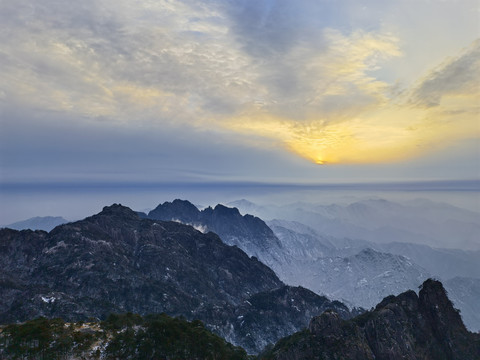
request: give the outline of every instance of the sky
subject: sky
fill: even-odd
[[[477,0],[341,0],[86,0],[77,2],[57,0],[6,0],[0,2],[0,185],[4,195],[16,187],[43,184],[279,183],[308,184],[361,182],[471,180],[480,178],[480,6]]]

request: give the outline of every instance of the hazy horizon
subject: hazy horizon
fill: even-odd
[[[37,216],[61,216],[70,221],[81,219],[99,212],[103,207],[116,203],[121,203],[137,211],[152,209],[161,203],[177,199],[188,200],[199,206],[213,206],[219,203],[226,204],[233,201],[244,199],[259,204],[282,205],[299,202],[323,204],[352,202],[367,198],[380,198],[400,202],[418,199],[425,199],[435,202],[444,203],[480,213],[479,189],[480,181],[474,180],[464,181],[425,181],[407,182],[323,184],[305,184],[231,183],[149,183],[80,184],[76,183],[52,184],[12,184],[8,186],[3,185],[0,191],[0,200],[2,204],[0,216],[0,225],[5,225]]]

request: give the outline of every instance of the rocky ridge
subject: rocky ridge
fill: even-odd
[[[98,214],[76,222],[58,226],[49,233],[42,231],[19,231],[8,229],[0,230],[0,310],[0,322],[5,323],[29,320],[39,316],[60,317],[68,321],[84,320],[90,317],[103,319],[110,313],[132,312],[142,314],[165,312],[173,316],[183,316],[191,320],[198,318],[218,334],[252,353],[259,352],[265,344],[306,326],[310,317],[329,308],[337,309],[345,317],[351,316],[343,304],[329,300],[304,289],[286,287],[269,267],[250,257],[237,247],[225,245],[216,234],[197,231],[191,226],[169,221],[142,219],[129,208],[114,203]],[[259,296],[266,299],[269,307],[282,309],[283,316],[272,317],[264,316],[266,309],[256,300]],[[286,292],[295,301],[285,302]]]
[[[281,243],[264,221],[257,217],[247,214],[242,216],[237,208],[232,208],[219,204],[214,207],[210,207],[200,210],[188,201],[176,199],[172,202],[165,202],[159,205],[147,214],[140,214],[140,216],[150,219],[168,221],[178,221],[204,231],[211,231],[217,234],[226,244],[236,246],[240,248],[250,256],[254,256],[270,267],[275,270],[286,261]]]

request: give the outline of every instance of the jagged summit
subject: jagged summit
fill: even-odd
[[[188,201],[178,199],[171,202],[165,202],[159,205],[146,216],[148,219],[168,221],[174,220],[200,228],[206,231],[211,231],[219,235],[223,242],[229,245],[235,245],[244,251],[250,256],[254,256],[275,270],[278,264],[284,260],[281,254],[282,245],[271,229],[267,225],[264,221],[257,217],[248,214],[242,215],[237,208],[233,208],[220,204],[217,205],[213,208],[209,206],[201,211]]]
[[[115,203],[111,205],[103,207],[102,211],[96,215],[99,216],[111,216],[126,217],[134,219],[139,219],[138,214],[128,207],[121,205],[123,204],[117,204]]]
[[[148,218],[163,220],[180,220],[184,222],[190,223],[206,221],[205,218],[209,216],[220,216],[243,217],[237,208],[233,207],[233,208],[218,204],[213,208],[210,206],[200,211],[196,206],[187,200],[176,199],[171,202],[164,202],[163,204],[159,204],[156,208],[148,213]]]
[[[190,202],[186,200],[175,199],[173,202],[165,202],[162,204],[160,204],[154,209],[148,213],[148,218],[162,220],[180,220],[187,223],[192,223],[198,221],[199,216],[200,212],[196,206]],[[179,218],[179,214],[183,215]]]

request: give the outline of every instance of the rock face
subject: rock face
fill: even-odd
[[[326,312],[312,319],[308,329],[283,339],[271,350],[263,355],[263,359],[291,360],[310,359],[374,359],[378,360],[397,359],[427,359],[472,360],[480,358],[480,335],[468,332],[463,324],[459,315],[448,298],[445,290],[440,282],[429,279],[423,283],[419,295],[412,291],[408,291],[399,295],[385,298],[374,310],[347,321],[343,320],[334,312]]]
[[[17,279],[16,286],[30,292],[31,285],[35,284],[34,295],[26,297],[14,297],[9,309],[0,315],[1,321],[24,320],[29,319],[28,310],[35,297],[56,299],[46,303],[45,315],[58,315],[64,317],[79,315],[102,316],[111,310],[141,313],[165,311],[174,314],[182,314],[197,309],[204,302],[237,304],[255,293],[275,288],[282,285],[272,270],[256,260],[250,258],[238,248],[227,246],[213,233],[203,234],[188,226],[172,222],[155,222],[141,219],[130,209],[117,205],[105,208],[101,213],[81,221],[58,227],[48,234],[41,232],[15,232],[3,229],[1,239],[3,272],[6,277]],[[64,296],[73,296],[82,302],[92,303],[91,307],[72,309],[68,306],[62,310]]]
[[[260,293],[254,295],[237,307],[220,307],[216,306],[206,309],[209,315],[201,317],[215,319],[212,327],[216,332],[224,335],[226,340],[235,344],[241,343],[248,352],[253,353],[263,350],[266,346],[274,343],[279,339],[306,327],[312,317],[321,313],[326,310],[333,310],[339,313],[342,318],[349,318],[351,314],[345,305],[336,301],[332,302],[325,297],[319,296],[311,291],[301,287],[284,286],[278,289]]]
[[[105,208],[98,214],[80,221],[59,226],[49,233],[41,231],[17,231],[9,229],[0,229],[0,323],[23,321],[40,316],[61,317],[66,320],[84,320],[90,317],[104,318],[110,313],[132,312],[142,314],[165,312],[170,315],[202,320],[219,335],[234,340],[236,345],[242,345],[250,352],[258,352],[265,341],[272,342],[307,325],[309,317],[320,313],[327,308],[335,308],[348,318],[348,310],[342,304],[330,302],[326,299],[305,290],[296,290],[285,287],[272,270],[254,258],[250,257],[237,247],[225,245],[215,233],[203,233],[183,224],[141,218],[128,208],[116,204]],[[283,304],[285,317],[277,317],[273,320],[258,316],[264,310],[256,304],[255,296],[261,292],[271,304]],[[249,327],[256,330],[256,339],[252,341],[239,323],[239,316],[250,317]],[[277,293],[277,288],[287,292],[297,292],[296,302],[285,302],[281,291]],[[270,324],[265,329],[264,322]]]
[[[391,294],[398,294],[409,289],[416,288],[430,275],[428,272],[404,257],[380,252],[367,248],[352,256],[321,258],[309,265],[304,272],[306,281],[303,285],[318,293],[322,293],[332,298],[341,300],[348,299],[352,304],[366,308],[371,308],[383,298]]]
[[[274,269],[281,280],[291,285],[299,285],[310,289],[318,294],[323,294],[332,299],[337,299],[352,306],[367,308],[373,307],[386,296],[393,294],[397,295],[409,289],[416,288],[427,278],[431,276],[429,272],[405,257],[375,250],[365,246],[358,247],[350,246],[343,248],[338,248],[333,244],[334,240],[327,237],[323,237],[307,226],[294,222],[275,220],[267,222],[282,244],[284,255],[288,260]]]

